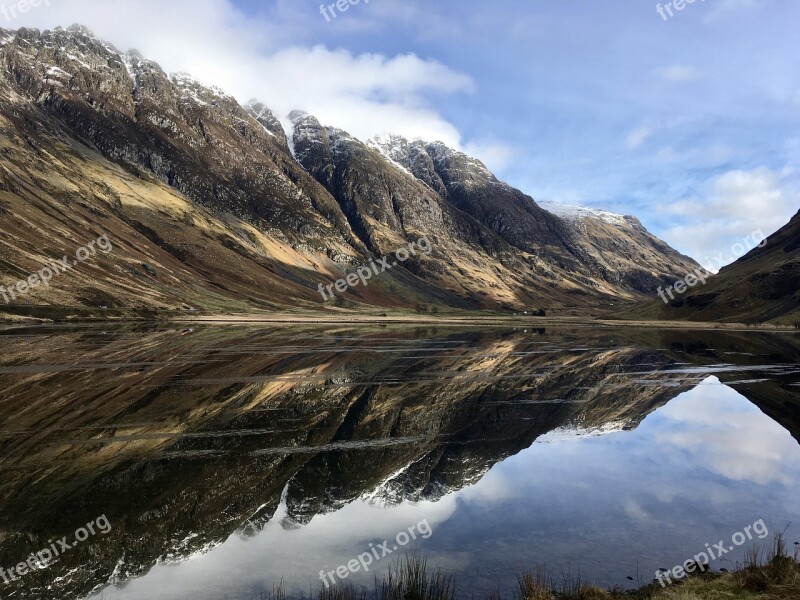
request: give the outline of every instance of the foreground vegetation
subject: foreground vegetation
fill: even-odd
[[[733,572],[705,572],[664,587],[655,581],[635,591],[605,590],[567,576],[556,577],[542,570],[526,572],[519,576],[516,588],[510,595],[503,595],[499,592],[488,594],[488,600],[608,600],[800,600],[800,550],[790,555],[782,536],[777,535],[770,549],[765,551],[757,547],[750,551],[744,564]],[[351,585],[338,585],[329,589],[323,588],[309,600],[458,600],[462,598],[477,598],[468,590],[457,589],[455,577],[439,569],[431,570],[424,558],[407,557],[394,564],[386,578],[369,590]],[[273,592],[262,594],[258,600],[286,600],[290,597],[280,587]]]

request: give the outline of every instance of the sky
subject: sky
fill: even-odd
[[[770,235],[800,210],[800,35],[800,4],[795,0],[697,0],[678,11],[671,0],[613,0],[493,0],[360,0],[343,11],[311,0],[45,0],[21,15],[16,0],[0,0],[0,28],[28,26],[42,29],[81,23],[121,50],[135,48],[170,72],[186,71],[205,83],[219,86],[243,102],[255,97],[265,102],[280,118],[299,108],[364,140],[384,132],[445,142],[483,160],[498,176],[536,199],[592,207],[637,216],[649,230],[712,270],[737,258],[737,249],[756,232]]]

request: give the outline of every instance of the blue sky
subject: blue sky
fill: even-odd
[[[481,158],[501,177],[537,199],[579,204],[635,215],[652,231],[707,265],[721,252],[733,261],[732,245],[759,228],[767,235],[785,223],[800,207],[800,76],[798,65],[800,6],[795,0],[698,0],[664,20],[650,0],[547,0],[479,2],[475,0],[362,0],[334,17],[321,15],[319,0],[175,0],[167,5],[153,0],[51,0],[51,4],[29,12],[4,28],[27,24],[43,28],[80,21],[122,49],[135,47],[170,71],[188,71],[207,83],[219,85],[243,101],[256,95],[281,114],[300,107],[364,139],[385,131],[445,141]]]

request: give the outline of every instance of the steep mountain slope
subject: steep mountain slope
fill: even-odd
[[[582,282],[598,282],[636,294],[648,294],[676,274],[683,274],[698,267],[694,260],[677,252],[647,231],[636,218],[602,213],[554,203],[537,203],[530,197],[500,181],[479,161],[440,143],[410,142],[401,136],[390,135],[376,137],[368,143],[394,164],[412,174],[442,197],[474,217],[519,250],[532,253]]]
[[[645,306],[626,312],[621,316],[681,320],[753,323],[800,324],[800,211],[789,223],[769,237],[764,247],[757,247],[732,264],[721,269],[718,275],[710,277],[706,285],[700,284],[666,304],[658,299]]]
[[[544,257],[515,247],[485,223],[464,212],[382,156],[379,152],[339,129],[321,125],[317,119],[303,113],[293,113],[294,129],[292,137],[297,160],[336,199],[354,231],[374,254],[380,256],[423,235],[429,236],[434,249],[433,260],[407,262],[408,269],[427,281],[436,281],[437,286],[466,297],[475,305],[484,305],[491,297],[510,310],[521,301],[525,306],[582,305],[629,292],[582,275],[578,261],[573,257],[569,259],[570,269],[563,268],[563,262],[553,259],[558,252],[567,258],[569,254],[553,235],[549,244],[541,237]],[[561,227],[559,221],[530,202],[553,227]]]
[[[700,267],[693,259],[681,254],[646,230],[638,219],[632,216],[624,216],[600,210],[591,209],[551,202],[539,202],[542,208],[562,218],[567,225],[579,249],[578,253],[584,263],[594,272],[600,273],[603,278],[626,288],[633,289],[648,295],[664,284],[664,273],[678,272],[678,278]]]
[[[528,196],[497,179],[480,161],[448,147],[440,142],[426,144],[420,141],[410,142],[398,136],[376,137],[368,143],[397,164],[411,172],[415,177],[436,191],[447,201],[487,226],[510,244],[524,251],[554,260],[562,260],[565,266],[575,266],[577,261],[566,243],[567,233],[563,223],[542,209]]]
[[[311,306],[317,302],[308,280],[327,281],[338,260],[356,259],[362,246],[350,231],[335,202],[282,150],[281,141],[232,100],[183,77],[168,78],[156,65],[131,54],[122,56],[80,28],[41,33],[29,30],[1,34],[0,60],[5,75],[0,79],[0,124],[3,128],[0,197],[4,209],[3,272],[9,279],[24,278],[45,264],[106,232],[116,248],[104,261],[89,264],[26,296],[33,303],[177,308],[190,304],[208,309],[286,306],[299,301]]]
[[[9,285],[105,233],[115,250],[29,292],[18,304],[90,307],[248,311],[283,308],[339,310],[360,305],[410,308],[421,302],[460,308],[514,310],[535,307],[590,310],[618,299],[640,299],[644,280],[668,281],[686,270],[685,261],[665,247],[663,255],[646,256],[642,267],[599,262],[586,249],[593,232],[579,231],[495,177],[480,162],[439,144],[406,143],[401,152],[376,142],[368,145],[305,114],[293,114],[294,130],[287,136],[273,112],[255,100],[243,107],[219,89],[206,87],[185,74],[170,75],[135,52],[121,53],[79,26],[42,32],[30,29],[0,30],[0,234],[2,284]],[[432,255],[419,255],[327,304],[317,290],[363,265],[423,237],[431,239]]]

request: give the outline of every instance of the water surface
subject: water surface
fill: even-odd
[[[295,595],[320,587],[320,577],[388,540],[392,554],[347,579],[368,584],[406,550],[426,555],[430,562],[456,574],[461,591],[478,593],[512,585],[518,572],[538,565],[575,573],[605,586],[631,587],[651,580],[656,569],[672,567],[762,519],[770,533],[787,528],[790,544],[800,539],[800,374],[798,337],[752,333],[571,329],[466,330],[447,328],[257,328],[249,327],[135,328],[121,327],[6,329],[0,366],[0,566],[12,566],[99,516],[106,515],[113,531],[89,537],[47,568],[2,585],[3,598],[250,599],[281,581]],[[425,534],[394,551],[397,534],[422,523]],[[751,542],[712,563],[713,568],[731,568]]]

